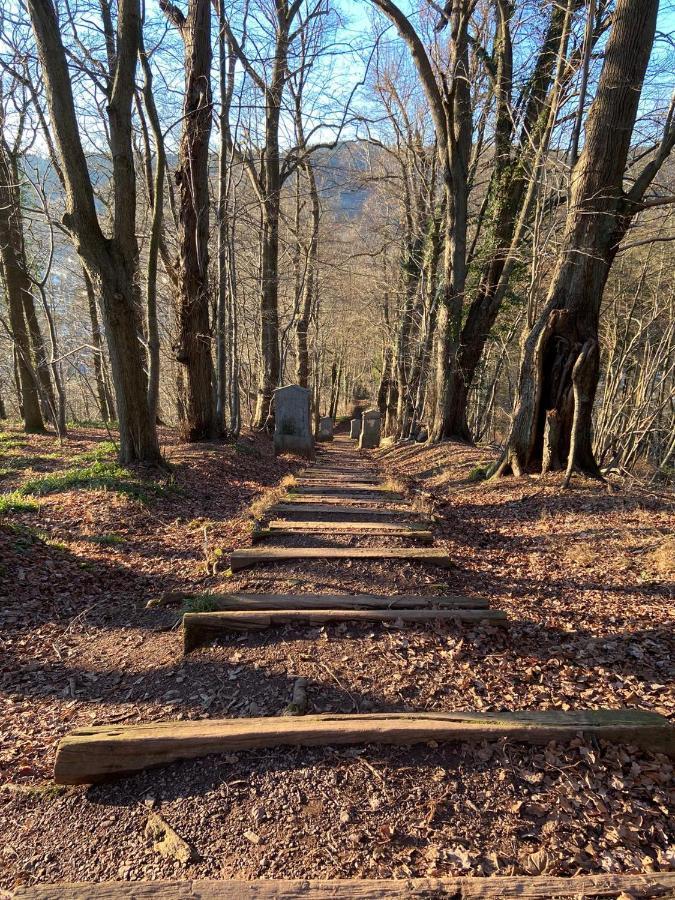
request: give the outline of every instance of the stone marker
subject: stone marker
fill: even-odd
[[[361,434],[362,422],[361,418],[353,418],[350,423],[350,438],[358,440]]]
[[[367,449],[379,447],[380,442],[381,422],[381,416],[378,409],[371,409],[363,413],[362,426],[359,442],[359,449]]]
[[[324,417],[320,418],[319,424],[318,441],[333,441],[333,419],[329,416]]]
[[[274,449],[275,455],[286,452],[295,453],[310,459],[314,459],[314,440],[312,434],[310,408],[310,390],[297,385],[290,385],[274,390],[275,425],[274,438]]]

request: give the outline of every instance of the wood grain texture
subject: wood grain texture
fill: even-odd
[[[375,485],[341,484],[311,484],[297,483],[292,490],[299,495],[317,495],[353,497],[357,498],[364,497],[368,499],[403,501],[404,496],[400,493]]]
[[[87,784],[180,760],[253,749],[287,746],[351,745],[364,743],[406,745],[430,741],[480,741],[504,738],[534,744],[568,740],[580,733],[610,741],[634,744],[644,749],[675,755],[675,728],[664,716],[639,710],[613,710],[490,712],[327,714],[299,717],[275,717],[163,722],[140,725],[112,725],[77,729],[62,739],[57,750],[54,775],[56,784]]]
[[[394,537],[429,544],[433,543],[433,535],[431,531],[423,529],[412,529],[408,527],[377,524],[365,525],[361,523],[296,522],[287,522],[283,525],[278,524],[278,520],[266,527],[252,532],[252,543],[271,538],[302,535],[349,535],[371,537]]]
[[[488,608],[489,602],[483,598],[474,598],[461,595],[422,596],[416,595],[398,595],[296,594],[287,595],[271,594],[234,593],[230,594],[206,594],[196,595],[202,598],[208,598],[216,610],[260,610],[323,609],[387,609],[446,608],[482,609]]]
[[[270,563],[292,561],[321,560],[368,559],[378,560],[383,559],[393,559],[420,562],[444,568],[451,568],[452,562],[446,551],[432,548],[344,547],[296,547],[290,548],[270,547],[268,548],[247,548],[234,551],[230,556],[230,566],[233,571],[261,563]]]
[[[150,897],[165,900],[339,900],[383,900],[390,897],[459,900],[498,900],[502,898],[524,898],[528,900],[550,900],[554,898],[616,898],[623,893],[646,897],[660,897],[664,900],[675,896],[675,873],[659,873],[646,875],[621,875],[609,874],[572,877],[524,876],[480,878],[472,877],[414,879],[406,880],[356,880],[294,881],[278,880],[246,881],[120,882],[97,884],[73,884],[39,885],[19,888],[14,895],[14,900],[145,900]]]
[[[364,506],[343,505],[319,502],[312,502],[308,500],[290,502],[284,501],[271,508],[269,512],[274,515],[283,514],[287,515],[292,514],[305,515],[336,516],[348,518],[363,518],[380,519],[423,516],[421,512],[408,508],[401,508],[395,509]]]
[[[414,624],[438,622],[455,623],[471,623],[486,621],[496,624],[507,624],[506,614],[501,610],[457,608],[453,610],[443,609],[421,609],[409,610],[373,609],[369,610],[341,609],[246,611],[230,611],[187,613],[183,616],[184,650],[187,653],[221,633],[231,631],[256,631],[288,625],[300,625],[313,626],[343,622],[366,623],[407,623]]]

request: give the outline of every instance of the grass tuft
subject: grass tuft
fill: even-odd
[[[87,536],[86,540],[92,543],[103,545],[115,545],[124,544],[127,540],[121,535],[113,533],[109,533],[107,534],[93,535]]]
[[[202,595],[196,595],[185,599],[181,608],[182,612],[187,613],[213,612],[218,610],[217,605],[207,593]]]
[[[25,497],[17,490],[12,492],[0,495],[0,515],[5,515],[12,512],[24,512],[37,510],[39,505],[35,500]]]

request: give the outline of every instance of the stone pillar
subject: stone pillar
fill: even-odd
[[[318,441],[332,441],[334,436],[333,433],[333,419],[329,416],[321,418],[319,422]]]
[[[381,417],[379,409],[373,409],[363,412],[361,432],[359,442],[359,449],[369,449],[379,447],[381,434]]]
[[[309,459],[314,459],[314,442],[310,415],[311,395],[309,390],[297,385],[290,385],[274,390],[275,425],[274,438],[274,449],[275,455],[286,452],[298,454]]]
[[[356,418],[351,420],[350,425],[350,438],[353,439],[358,440],[361,434],[362,422],[361,418]]]

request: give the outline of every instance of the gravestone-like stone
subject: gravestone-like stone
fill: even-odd
[[[297,385],[290,385],[274,390],[275,421],[274,442],[274,449],[275,455],[286,452],[298,454],[310,459],[314,459],[314,441],[312,433],[310,407],[311,395],[309,390]]]
[[[358,440],[361,434],[362,422],[362,418],[353,418],[350,423],[350,438]]]
[[[379,447],[380,443],[381,429],[381,416],[378,409],[374,409],[363,412],[362,427],[359,442],[359,448],[364,449],[369,449]]]
[[[320,418],[319,424],[318,441],[332,441],[334,436],[333,433],[333,419],[329,416]]]

